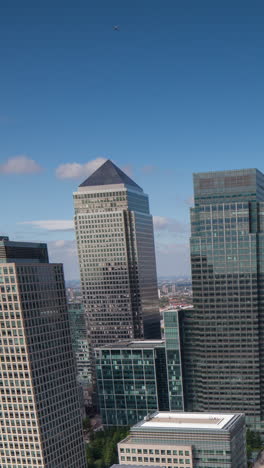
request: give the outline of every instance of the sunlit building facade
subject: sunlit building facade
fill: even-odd
[[[194,174],[194,206],[191,210],[191,254],[193,297],[194,309],[186,314],[185,335],[186,374],[185,379],[187,395],[188,409],[198,411],[241,411],[246,413],[248,423],[257,429],[263,430],[264,410],[264,175],[256,169],[241,170]]]
[[[168,468],[247,468],[245,428],[245,414],[209,413],[198,413],[156,412],[146,417],[131,428],[128,437],[118,443],[119,464],[133,468],[137,466]]]
[[[35,250],[37,246],[27,244],[23,262],[20,256],[16,264],[12,253],[13,262],[7,261],[0,263],[0,356],[1,362],[0,393],[1,426],[0,443],[0,468],[86,468],[85,455],[80,414],[80,401],[77,389],[75,364],[71,342],[62,265],[42,262],[44,252],[40,252],[39,262]]]
[[[78,191],[74,193],[75,215],[75,226],[81,277],[81,283],[89,336],[92,350],[96,347],[124,339],[145,338],[160,338],[160,323],[152,217],[149,212],[148,197],[139,186],[114,164],[108,160],[85,181],[79,186]]]

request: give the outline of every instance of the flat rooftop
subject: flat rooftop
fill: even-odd
[[[129,464],[115,464],[110,467],[111,468],[142,468],[143,464],[135,465],[137,464],[131,464],[127,463]],[[161,466],[159,465],[145,465],[144,463],[144,468],[161,468]]]
[[[159,339],[159,340],[144,340],[137,339],[139,340],[124,340],[117,342],[105,345],[98,348],[96,349],[137,349],[148,348],[163,347],[164,345],[164,340]]]
[[[220,430],[225,428],[229,424],[231,420],[237,418],[238,414],[200,413],[194,413],[188,412],[184,413],[172,412],[157,412],[150,415],[146,418],[135,425],[133,428],[155,429],[159,429],[163,428],[170,429],[202,429]]]

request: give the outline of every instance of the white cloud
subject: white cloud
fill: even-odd
[[[34,226],[38,228],[43,229],[50,231],[73,231],[74,229],[74,225],[73,220],[40,220],[38,221],[27,221],[19,223],[20,224],[25,224]]]
[[[188,225],[184,223],[180,222],[173,218],[158,216],[153,216],[153,218],[154,228],[156,232],[165,231],[179,233],[187,233],[189,229]]]
[[[31,159],[24,155],[19,155],[8,159],[2,164],[0,164],[0,173],[3,174],[31,174],[40,172],[42,169],[40,165],[35,161]]]
[[[57,263],[63,263],[64,267],[64,272],[66,280],[79,279],[79,267],[78,262],[76,242],[73,240],[55,240],[57,241],[52,241],[48,243],[48,247],[49,255],[50,262]]]
[[[99,157],[84,164],[74,163],[68,163],[60,165],[56,170],[56,174],[57,178],[62,179],[75,179],[83,177],[84,178],[90,175],[99,167],[106,161],[106,158]]]

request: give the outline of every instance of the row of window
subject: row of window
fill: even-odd
[[[131,461],[140,463],[144,462],[145,463],[153,463],[158,464],[162,463],[163,465],[165,462],[166,466],[168,464],[174,463],[173,464],[187,465],[187,466],[191,464],[191,460],[187,458],[183,459],[173,458],[174,459],[168,458],[164,458],[144,457],[139,457],[121,456],[121,462],[124,461],[131,462]],[[175,465],[174,468],[176,468]]]
[[[165,455],[175,455],[186,456],[190,456],[190,452],[189,450],[177,449],[172,450],[170,449],[166,450],[162,449],[144,449],[128,448],[124,448],[120,447],[120,453],[129,453],[146,454]]]

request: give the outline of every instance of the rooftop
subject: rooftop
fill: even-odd
[[[164,340],[158,339],[160,340],[149,340],[139,339],[137,340],[126,340],[120,341],[113,343],[108,344],[100,347],[100,349],[140,349],[145,348],[147,349],[159,347],[163,347],[164,345]]]
[[[110,160],[108,160],[104,163],[78,187],[84,187],[99,186],[108,185],[123,184],[127,186],[133,187],[135,189],[142,191],[141,187],[140,187],[127,175]]]
[[[146,418],[138,423],[134,426],[135,430],[139,428],[148,429],[162,429],[160,428],[169,429],[205,429],[218,430],[225,429],[233,419],[237,418],[238,414],[211,413],[171,412],[157,412],[150,415]]]
[[[140,465],[134,464],[115,464],[110,467],[111,468],[142,468],[143,464],[138,464]],[[161,466],[159,465],[148,465],[144,464],[144,468],[161,468]]]

